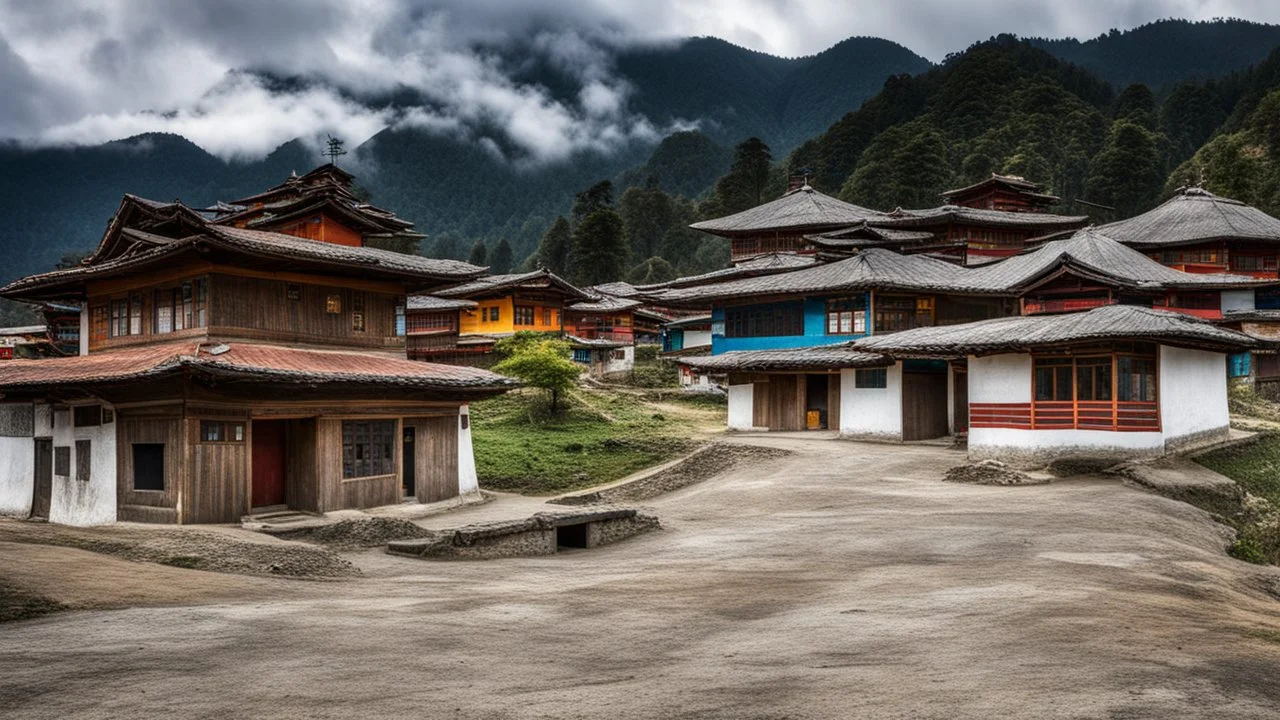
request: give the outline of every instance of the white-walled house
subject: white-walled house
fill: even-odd
[[[1254,347],[1255,339],[1184,314],[1131,306],[1107,306],[1071,315],[1011,317],[945,327],[923,328],[857,342],[855,348],[900,357],[932,357],[966,365],[968,449],[971,458],[991,458],[1033,466],[1063,455],[1127,458],[1159,455],[1182,448],[1225,439],[1229,432],[1226,365],[1227,355]]]

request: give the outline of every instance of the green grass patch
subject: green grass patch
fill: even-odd
[[[1246,491],[1280,506],[1280,434],[1268,433],[1255,442],[1223,449],[1196,457],[1197,462],[1214,471],[1233,479]]]
[[[562,412],[552,417],[544,393],[524,390],[474,404],[471,409],[474,447],[480,484],[487,489],[535,494],[555,494],[609,482],[691,451],[697,444],[693,421],[658,411],[639,396],[623,392],[575,391],[562,400]]]
[[[1258,564],[1280,564],[1280,434],[1269,433],[1260,436],[1256,441],[1204,454],[1196,458],[1200,464],[1235,481],[1245,493],[1237,511],[1230,514],[1222,513],[1224,520],[1237,529],[1237,538],[1228,550],[1231,555],[1243,561]],[[1210,512],[1222,512],[1206,507]]]

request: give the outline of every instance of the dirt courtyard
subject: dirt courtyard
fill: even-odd
[[[430,562],[365,551],[345,554],[365,576],[320,582],[226,575],[103,558],[92,578],[79,578],[71,549],[19,544],[24,560],[0,560],[0,574],[40,566],[42,551],[72,593],[84,594],[90,582],[165,584],[164,606],[62,613],[0,626],[0,713],[6,717],[429,718],[1275,718],[1280,707],[1280,600],[1263,590],[1280,572],[1238,562],[1224,554],[1225,530],[1197,509],[1108,479],[1076,479],[1029,487],[981,487],[940,482],[944,470],[962,461],[962,453],[937,447],[879,445],[782,437],[751,437],[732,440],[793,449],[792,455],[747,466],[646,503],[665,529],[609,547],[544,557],[483,562]],[[430,521],[457,525],[501,512],[501,500]],[[58,582],[42,588],[58,600]]]

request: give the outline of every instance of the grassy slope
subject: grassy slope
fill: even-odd
[[[536,494],[554,494],[609,482],[683,454],[697,445],[704,428],[723,425],[725,409],[722,401],[675,398],[660,404],[637,392],[574,390],[557,417],[550,416],[544,394],[531,390],[523,390],[472,405],[473,439],[480,484],[485,489]]]
[[[1249,493],[1262,497],[1280,506],[1280,434],[1269,434],[1257,442],[1240,447],[1227,448],[1196,458],[1199,463],[1234,480]]]

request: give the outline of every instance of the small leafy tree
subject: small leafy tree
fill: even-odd
[[[557,413],[560,394],[570,389],[581,372],[579,366],[569,359],[570,345],[564,341],[528,331],[523,331],[497,342],[496,350],[507,357],[492,368],[496,372],[514,377],[533,387],[545,390],[550,394],[550,408],[553,415]]]

